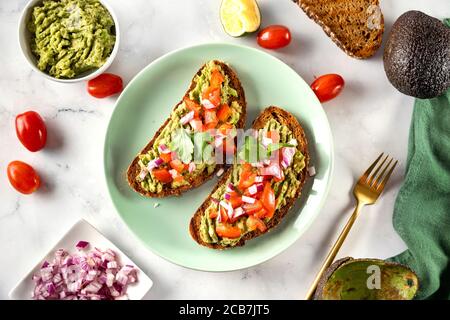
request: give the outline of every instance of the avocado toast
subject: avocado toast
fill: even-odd
[[[226,130],[244,128],[246,113],[246,103],[244,91],[236,74],[230,67],[221,61],[211,60],[203,65],[194,77],[187,92],[182,99],[174,108],[168,118],[150,141],[132,161],[127,171],[127,179],[130,186],[137,192],[144,196],[151,197],[163,197],[180,194],[202,184],[210,178],[214,173],[223,168],[223,164],[217,164],[213,161],[197,163],[192,162],[193,146],[191,142],[191,135],[203,132],[225,129]]]
[[[307,178],[307,169],[309,161],[309,156],[306,136],[304,130],[293,115],[286,111],[277,107],[272,106],[265,109],[253,122],[253,138],[246,139],[244,144],[239,149],[236,163],[226,171],[210,194],[191,219],[189,229],[194,240],[200,244],[215,249],[224,249],[244,245],[246,241],[266,233],[280,223],[301,193],[302,188]],[[272,151],[270,157],[263,160],[258,156],[257,161],[249,160],[248,155],[252,152],[251,148],[258,150],[258,154],[266,154],[268,150]],[[247,143],[254,140],[257,143]]]

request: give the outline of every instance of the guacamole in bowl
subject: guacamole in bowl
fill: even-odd
[[[72,79],[104,66],[113,51],[116,41],[116,33],[115,22],[111,14],[99,0],[44,0],[33,7],[26,27],[31,34],[30,43],[30,49],[36,60],[36,67],[41,71],[57,79]]]

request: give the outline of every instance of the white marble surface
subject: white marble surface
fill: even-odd
[[[344,256],[385,258],[402,251],[405,247],[393,228],[391,223],[394,200],[402,181],[413,99],[399,93],[387,82],[382,65],[382,49],[370,60],[362,61],[349,58],[326,37],[320,28],[289,0],[259,0],[263,18],[262,26],[277,23],[287,25],[293,33],[293,42],[288,48],[272,53],[290,65],[309,83],[315,75],[334,72],[343,75],[348,85],[340,97],[324,105],[334,135],[336,156],[334,180],[325,207],[310,229],[291,247],[276,258],[248,270],[226,273],[208,273],[188,270],[165,261],[144,248],[120,220],[109,199],[103,177],[102,156],[104,135],[116,98],[97,100],[87,95],[84,83],[67,85],[45,80],[29,68],[19,50],[16,32],[19,14],[27,1],[0,0],[0,249],[0,298],[6,299],[9,290],[80,216],[86,218],[138,263],[154,281],[155,285],[147,297],[151,299],[259,298],[264,299],[303,298],[318,267],[350,213],[354,204],[351,190],[355,179],[380,151],[387,151],[401,161],[387,190],[376,205],[366,208],[354,227],[339,255]],[[120,21],[122,33],[122,43],[117,57],[109,71],[120,74],[126,83],[141,69],[156,58],[174,49],[203,42],[222,41],[257,46],[253,35],[235,40],[224,34],[218,18],[219,0],[135,0],[129,1],[109,0]],[[49,132],[48,148],[34,154],[26,151],[15,136],[14,115],[28,109],[38,110],[45,118]],[[26,161],[39,170],[45,184],[39,192],[30,196],[20,195],[11,188],[5,174],[7,163],[16,159]],[[418,0],[381,0],[388,32],[395,18],[409,9],[418,9],[439,18],[450,17],[450,7],[447,0],[422,1]]]

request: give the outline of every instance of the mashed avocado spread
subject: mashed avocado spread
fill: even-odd
[[[183,128],[185,129],[192,130],[189,124],[181,125],[181,118],[189,112],[185,101],[182,101],[172,113],[168,122],[155,140],[152,149],[146,153],[139,155],[139,163],[141,170],[145,171],[149,163],[160,156],[158,148],[161,145],[165,145],[170,146],[173,138],[173,134]],[[231,97],[238,97],[237,91],[231,87],[229,77],[225,74],[219,65],[215,64],[214,61],[209,61],[203,68],[200,74],[195,76],[193,89],[189,93],[189,98],[200,106],[201,102],[201,93],[209,87],[213,70],[220,71],[224,79],[221,85],[221,94],[220,98],[222,104],[229,104]],[[191,172],[183,172],[183,179],[175,180],[169,183],[171,188],[177,188],[184,185],[189,185],[193,179],[202,174],[209,174],[213,173],[216,167],[214,160],[209,161],[195,162],[195,169]],[[161,182],[152,174],[147,174],[143,179],[136,177],[143,189],[153,193],[160,193],[165,185]],[[230,105],[230,116],[226,122],[234,127],[240,118],[242,112],[242,108],[237,101],[233,101]]]
[[[296,196],[297,191],[300,186],[300,182],[298,178],[300,173],[305,167],[305,156],[296,148],[291,165],[283,170],[284,176],[284,180],[278,182],[272,181],[271,186],[275,192],[275,196],[277,200],[276,205],[276,210],[285,205],[288,198],[292,198]],[[238,238],[219,238],[216,232],[217,220],[210,218],[210,210],[218,210],[218,203],[211,202],[210,206],[206,209],[204,214],[201,219],[200,232],[201,239],[207,243],[217,243],[223,246],[234,246],[246,233],[250,232],[247,227],[246,222],[247,216],[244,215],[237,219],[233,224],[241,229],[241,236]],[[279,132],[280,138],[280,143],[287,143],[294,138],[292,131],[286,126],[271,118],[264,127],[263,132],[271,131],[275,131]],[[230,183],[236,186],[239,182],[241,173],[242,165],[235,164],[232,173],[227,181],[212,194],[212,198],[219,200],[223,199],[226,192],[226,186]],[[269,222],[270,218],[265,218],[264,223]]]
[[[72,78],[82,73],[92,69],[101,67],[106,61],[113,49],[115,43],[114,22],[109,12],[98,0],[44,0],[41,4],[33,8],[31,19],[28,25],[28,30],[32,33],[31,42],[32,51],[38,59],[37,68],[57,78]]]

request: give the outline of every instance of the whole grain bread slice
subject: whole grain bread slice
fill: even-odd
[[[184,185],[177,188],[171,188],[170,185],[164,186],[162,192],[157,193],[148,191],[142,188],[140,183],[136,179],[141,170],[139,163],[139,155],[144,154],[151,150],[156,139],[168,123],[170,119],[170,114],[169,116],[145,147],[144,147],[132,161],[127,171],[127,181],[131,188],[143,196],[160,198],[170,196],[177,196],[184,192],[201,185],[213,176],[213,175],[225,165],[220,164],[216,165],[214,172],[210,174],[205,173],[197,176],[189,181],[189,185]],[[244,128],[246,117],[246,102],[244,90],[238,77],[232,68],[222,61],[214,60],[214,63],[220,66],[225,74],[229,77],[229,85],[236,90],[239,95],[236,97],[230,96],[229,105],[235,100],[242,107],[242,113],[236,125],[237,128]],[[179,103],[174,107],[172,112],[183,102],[184,98],[189,97],[189,92],[195,87],[194,76],[192,80],[189,88]],[[196,75],[200,75],[204,65],[197,71]]]
[[[384,28],[384,20],[383,15],[379,6],[379,0],[292,0],[297,3],[310,18],[320,25],[328,36],[345,52],[352,57],[363,59],[367,58],[373,55],[381,45]]]
[[[298,143],[297,147],[305,157],[305,169],[302,170],[298,177],[300,185],[294,198],[288,198],[285,205],[277,210],[272,218],[267,224],[267,229],[263,232],[256,230],[245,234],[235,246],[243,246],[245,242],[268,232],[278,225],[288,212],[300,195],[307,178],[307,169],[310,157],[308,150],[308,144],[305,132],[295,117],[290,113],[276,106],[270,106],[264,110],[254,121],[252,125],[252,129],[262,129],[270,119],[274,119],[283,125],[287,126],[292,132]],[[190,234],[195,241],[201,245],[214,249],[225,249],[233,247],[227,247],[217,244],[204,242],[201,238],[200,233],[201,218],[211,203],[211,196],[221,185],[225,184],[233,169],[229,168],[223,175],[207,198],[197,210],[191,219],[189,227]]]

